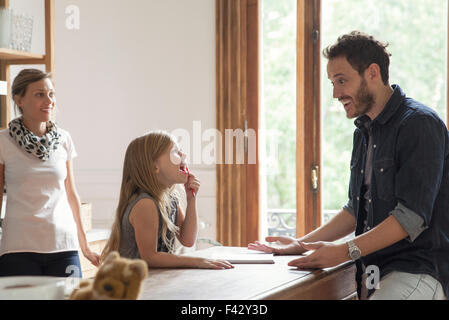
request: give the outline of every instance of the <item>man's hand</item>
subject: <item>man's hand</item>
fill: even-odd
[[[331,242],[324,242],[306,243],[300,242],[299,245],[306,251],[312,250],[313,252],[306,256],[290,261],[287,265],[297,267],[303,269],[326,268],[336,266],[348,260],[349,260],[348,252],[348,248],[346,243],[342,244],[335,244]]]
[[[266,244],[256,241],[248,245],[248,249],[253,250],[260,251],[268,253],[273,253],[281,255],[292,255],[301,254],[306,251],[303,247],[301,247],[296,239],[289,237],[279,236],[281,237],[266,237],[266,241],[271,244]]]

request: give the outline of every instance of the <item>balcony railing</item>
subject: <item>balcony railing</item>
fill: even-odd
[[[288,236],[296,238],[296,209],[267,209],[268,233],[269,236]],[[324,210],[322,218],[322,225],[325,224],[339,212],[339,210]],[[353,235],[344,238],[343,240],[347,240],[353,237]]]
[[[268,231],[268,236],[285,236],[296,237],[296,209],[267,209]]]

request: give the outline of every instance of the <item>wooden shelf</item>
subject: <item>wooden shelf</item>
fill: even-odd
[[[11,86],[11,78],[10,67],[13,65],[45,65],[45,71],[54,74],[54,19],[55,21],[54,4],[55,0],[43,0],[45,4],[45,54],[38,54],[14,50],[4,48],[0,48],[0,80],[5,81]],[[0,128],[2,129],[7,127],[7,125],[11,119],[11,97],[5,96],[0,96]],[[0,0],[0,8],[8,8],[11,0]]]
[[[44,55],[40,54],[35,54],[27,52],[23,52],[9,49],[1,48],[0,49],[0,60],[14,61],[15,60],[32,60],[41,61],[44,59]]]

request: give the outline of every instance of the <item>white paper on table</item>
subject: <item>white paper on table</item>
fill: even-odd
[[[217,259],[226,260],[231,263],[236,264],[275,264],[274,258],[272,253],[264,253],[253,251],[247,250],[247,252],[241,252],[237,253],[229,252],[217,253],[212,256],[213,259]]]

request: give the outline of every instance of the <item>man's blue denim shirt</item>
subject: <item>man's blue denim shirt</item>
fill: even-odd
[[[373,152],[373,169],[371,185],[371,200],[368,214],[364,217],[362,189],[367,148],[367,133],[363,124],[365,115],[355,120],[356,127],[354,134],[349,193],[349,200],[357,221],[356,236],[363,233],[365,217],[369,228],[374,228],[387,218],[398,206],[407,208],[423,219],[422,231],[416,239],[404,239],[388,247],[361,258],[365,266],[374,265],[380,268],[381,277],[392,271],[398,271],[416,274],[422,273],[431,275],[440,281],[449,299],[449,136],[447,127],[433,110],[406,96],[398,85],[393,85],[393,93],[381,114],[372,121],[372,137],[375,148]],[[359,270],[358,277],[360,281],[360,264],[358,264]]]

